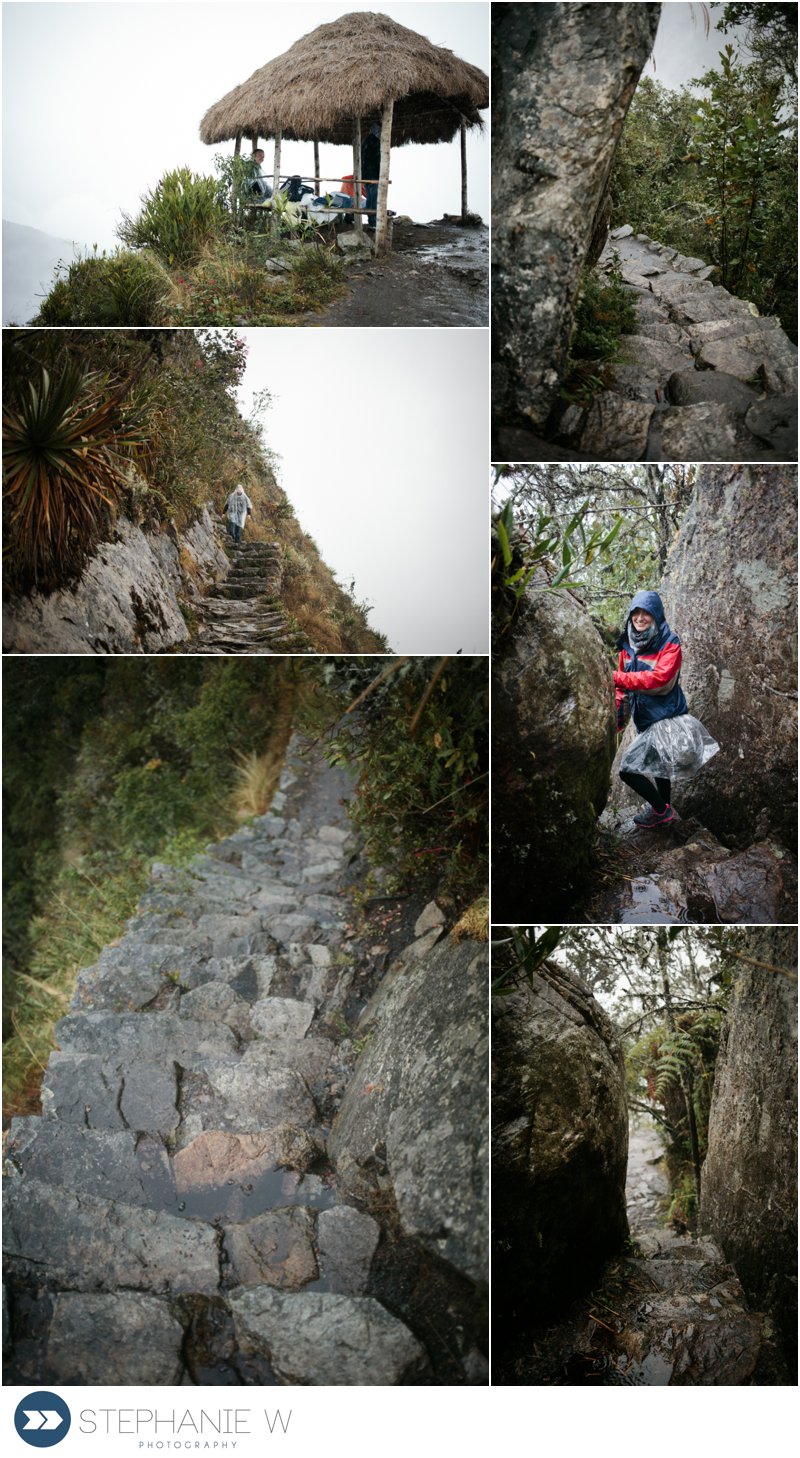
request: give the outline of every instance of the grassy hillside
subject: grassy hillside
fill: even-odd
[[[150,531],[191,523],[207,502],[218,513],[234,484],[241,480],[256,507],[250,537],[279,543],[283,552],[286,607],[319,652],[378,652],[386,649],[386,640],[367,625],[366,611],[340,586],[296,518],[288,496],[278,484],[258,427],[242,418],[234,394],[245,368],[245,344],[232,330],[139,330],[133,331],[11,330],[4,334],[5,587],[12,592],[52,591],[77,579],[92,549],[111,536],[116,518],[123,512]]]

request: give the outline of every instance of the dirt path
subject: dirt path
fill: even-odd
[[[347,296],[333,303],[324,313],[306,316],[305,324],[316,327],[489,327],[489,243],[487,227],[469,228],[436,222],[425,225],[408,222],[395,224],[392,255],[381,261],[370,258],[351,266],[346,277],[351,289]]]

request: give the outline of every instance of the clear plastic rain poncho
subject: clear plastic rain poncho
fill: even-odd
[[[652,779],[662,778],[671,780],[680,776],[689,777],[697,773],[719,750],[719,746],[698,719],[688,713],[674,717],[658,720],[636,737],[620,763],[619,771],[638,774]]]

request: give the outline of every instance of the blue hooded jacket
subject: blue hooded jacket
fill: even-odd
[[[614,675],[618,715],[627,694],[634,722],[640,732],[656,721],[688,713],[688,707],[679,682],[682,654],[679,637],[669,628],[660,596],[656,592],[644,590],[636,593],[629,606],[617,669]],[[647,612],[655,619],[656,631],[651,642],[637,654],[630,640],[631,616],[637,607]]]

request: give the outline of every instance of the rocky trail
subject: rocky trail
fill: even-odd
[[[626,1190],[630,1239],[628,1252],[608,1265],[595,1289],[572,1307],[564,1320],[538,1333],[531,1356],[518,1361],[516,1381],[525,1380],[543,1385],[673,1385],[775,1385],[787,1381],[769,1318],[750,1310],[737,1275],[712,1239],[681,1233],[667,1223],[668,1183],[662,1164],[663,1149],[654,1126],[633,1124],[630,1130]]]
[[[417,908],[388,943],[370,947],[353,931],[348,889],[364,870],[346,807],[354,786],[346,774],[294,739],[271,811],[195,858],[184,872],[156,863],[148,890],[119,940],[80,974],[69,1014],[59,1024],[42,1091],[42,1115],[13,1119],[6,1144],[4,1333],[9,1332],[7,1380],[18,1383],[327,1385],[484,1382],[486,1250],[486,954],[475,944],[446,937],[439,907]]]
[[[636,332],[621,337],[618,360],[609,368],[610,384],[587,404],[563,404],[550,432],[552,448],[520,429],[501,432],[509,459],[666,462],[698,460],[776,462],[797,460],[797,349],[774,318],[760,316],[755,305],[735,296],[711,280],[715,269],[699,258],[686,257],[627,226],[613,230],[595,268],[605,282],[617,267],[636,310]]]
[[[793,922],[796,918],[797,892],[797,866],[794,857],[776,841],[764,838],[740,850],[727,849],[696,817],[679,818],[668,828],[654,831],[639,829],[632,819],[643,803],[638,799],[626,802],[622,796],[600,816],[599,858],[590,887],[576,909],[575,920],[596,923],[667,924],[767,924]]]
[[[224,531],[216,529],[220,542],[232,562],[230,570],[197,604],[198,635],[182,646],[180,651],[205,654],[236,654],[309,653],[315,651],[307,637],[291,624],[281,601],[282,572],[280,548],[277,544],[244,541],[235,543],[225,536]]]

